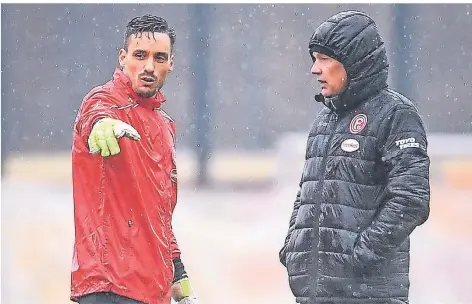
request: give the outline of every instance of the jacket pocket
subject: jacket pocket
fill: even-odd
[[[94,231],[84,238],[82,242],[86,245],[88,255],[92,258],[96,256],[100,258],[100,262],[103,266],[108,264],[108,250],[109,242],[107,233],[109,223],[105,222],[100,225],[96,227]]]

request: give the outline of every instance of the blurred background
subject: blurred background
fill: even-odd
[[[472,34],[472,7],[466,4],[300,4],[224,4],[208,5],[186,4],[1,4],[1,124],[2,198],[1,209],[1,303],[68,303],[74,229],[70,154],[73,122],[82,99],[89,90],[109,80],[116,66],[126,23],[135,16],[150,13],[164,17],[177,32],[175,68],[163,90],[167,98],[164,108],[176,120],[178,131],[179,204],[176,210],[174,229],[183,252],[183,258],[201,303],[293,303],[285,271],[278,261],[278,252],[284,240],[302,167],[305,141],[311,123],[321,106],[312,99],[319,89],[310,73],[311,63],[307,48],[309,37],[322,21],[341,10],[358,9],[372,16],[385,40],[390,63],[390,85],[415,101],[424,119],[430,140],[432,198],[430,219],[412,235],[411,304],[436,303],[461,304],[472,303],[472,132]]]

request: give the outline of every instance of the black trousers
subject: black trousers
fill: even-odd
[[[79,304],[146,304],[126,297],[124,297],[111,292],[98,292],[100,293],[95,293],[89,294],[79,298],[78,301]]]

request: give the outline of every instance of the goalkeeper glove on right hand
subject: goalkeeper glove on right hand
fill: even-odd
[[[141,138],[137,131],[130,125],[120,120],[109,118],[103,118],[95,123],[88,138],[89,152],[92,154],[96,154],[100,153],[102,157],[106,157],[120,153],[120,148],[117,139],[124,136],[134,140],[138,140]]]

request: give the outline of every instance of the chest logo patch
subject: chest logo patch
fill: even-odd
[[[347,139],[343,141],[341,145],[341,149],[346,152],[353,152],[358,150],[360,146],[359,142],[357,140],[353,139]]]
[[[351,120],[350,125],[350,133],[355,134],[359,133],[364,129],[367,124],[367,116],[364,114],[358,114]]]

